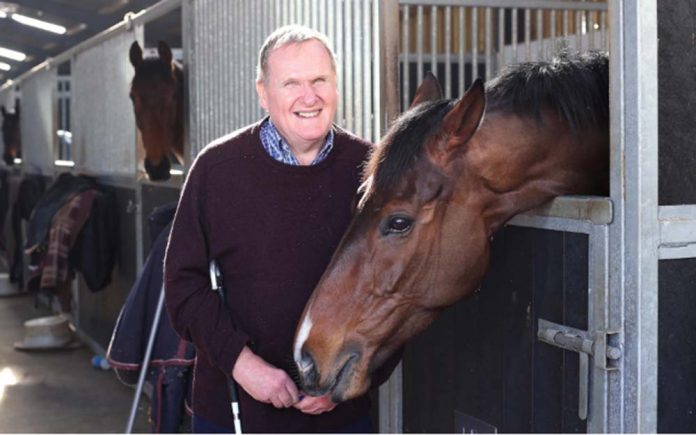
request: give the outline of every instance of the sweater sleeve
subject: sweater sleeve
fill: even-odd
[[[235,362],[244,346],[251,342],[249,336],[234,325],[228,311],[217,294],[211,290],[209,270],[209,254],[208,241],[211,236],[208,232],[204,213],[205,207],[205,192],[209,189],[220,188],[220,186],[207,186],[205,180],[205,152],[203,152],[192,166],[182,192],[170,235],[165,260],[164,282],[165,286],[165,302],[173,327],[182,338],[193,343],[196,349],[198,357],[203,357],[226,374],[231,375]]]

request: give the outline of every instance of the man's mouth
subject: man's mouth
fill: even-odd
[[[318,116],[321,111],[320,108],[319,110],[311,111],[301,111],[295,112],[296,115],[302,118],[313,118]]]

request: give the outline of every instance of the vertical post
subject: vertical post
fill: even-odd
[[[451,6],[445,6],[444,31],[444,49],[445,55],[444,68],[445,90],[445,98],[449,99],[452,98],[452,90],[451,67],[451,43],[453,32],[452,34],[451,21]]]
[[[399,113],[399,13],[398,0],[374,0],[374,16],[375,32],[374,49],[375,55],[379,56],[379,76],[380,92],[374,95],[379,98],[379,110],[376,114],[380,121],[375,127],[375,135],[380,135],[384,132]],[[401,362],[394,371],[389,380],[379,388],[379,433],[403,433],[403,422],[402,405],[403,401],[402,386],[402,367]]]
[[[399,8],[397,0],[375,0],[379,9],[377,20],[381,39],[375,51],[379,53],[380,69],[379,82],[384,85],[381,88],[381,111],[384,122],[381,127],[381,133],[385,132],[390,122],[394,120],[399,114],[399,44]]]
[[[401,50],[403,74],[402,85],[402,106],[404,110],[409,106],[410,80],[410,55],[411,51],[410,44],[410,37],[409,28],[410,24],[409,19],[410,10],[408,5],[403,5],[402,8],[403,13],[402,24],[402,48]]]
[[[655,432],[657,428],[657,360],[658,246],[659,240],[657,166],[658,157],[657,8],[657,0],[609,0],[611,46],[610,75],[611,127],[611,197],[614,204],[615,215],[609,230],[610,255],[609,280],[611,292],[608,324],[623,331],[623,358],[620,364],[619,378],[610,379],[607,391],[611,403],[620,404],[620,412],[609,413],[608,432]]]

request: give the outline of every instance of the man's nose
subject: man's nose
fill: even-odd
[[[308,106],[312,105],[317,102],[319,98],[312,84],[308,83],[303,85],[301,90],[302,92],[301,98],[303,103]]]

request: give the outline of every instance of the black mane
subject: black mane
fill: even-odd
[[[428,137],[434,132],[453,105],[453,100],[441,100],[440,101],[423,103],[404,113],[394,122],[387,135],[381,142],[381,146],[375,147],[366,172],[366,176],[374,175],[373,181],[377,190],[390,189],[396,185],[404,171],[411,167],[421,154]]]
[[[488,82],[486,87],[487,111],[509,111],[519,115],[533,114],[539,122],[543,122],[542,111],[544,107],[551,107],[565,120],[573,130],[595,126],[603,127],[608,125],[609,113],[608,58],[607,53],[591,52],[583,54],[572,54],[564,52],[550,61],[522,63],[505,68],[497,77]]]

